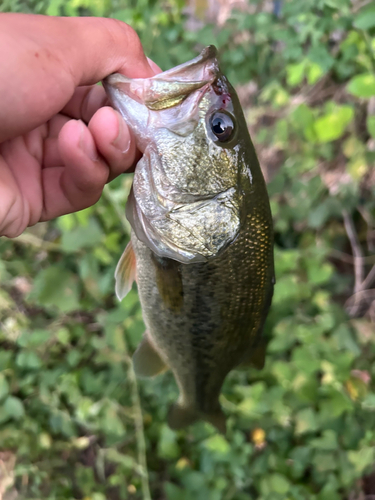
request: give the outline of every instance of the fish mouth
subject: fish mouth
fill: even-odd
[[[219,68],[217,58],[217,49],[212,45],[205,48],[199,56],[183,64],[149,78],[144,79],[138,78],[134,79],[128,78],[121,74],[117,73],[112,74],[103,80],[103,84],[107,92],[113,100],[116,107],[116,91],[131,98],[135,101],[146,106],[149,110],[156,111],[165,109],[176,106],[188,97],[191,93],[211,84],[217,79],[219,72]]]

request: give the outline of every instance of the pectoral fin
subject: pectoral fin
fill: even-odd
[[[266,344],[264,341],[260,341],[256,347],[251,349],[247,352],[243,358],[241,363],[240,368],[245,367],[253,366],[259,370],[263,369],[265,364],[266,348]]]
[[[115,289],[117,297],[121,301],[127,294],[130,290],[132,286],[133,281],[135,281],[136,271],[136,260],[133,248],[131,242],[129,242],[125,249],[125,250],[120,259],[116,268],[115,275],[116,285]]]
[[[137,376],[141,378],[155,376],[167,370],[168,367],[157,352],[151,342],[146,331],[144,336],[133,356],[133,365],[134,371]]]

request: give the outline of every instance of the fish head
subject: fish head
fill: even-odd
[[[121,114],[133,132],[138,147],[144,156],[137,166],[132,191],[127,209],[127,216],[137,236],[159,256],[172,258],[183,263],[203,262],[223,251],[236,237],[240,227],[241,190],[239,184],[239,176],[243,166],[244,137],[248,136],[246,123],[236,93],[219,67],[216,48],[210,45],[195,59],[147,79],[131,79],[119,74],[110,75],[102,82],[112,104]]]

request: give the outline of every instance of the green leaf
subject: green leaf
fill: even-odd
[[[11,396],[7,396],[9,397],[5,400],[3,407],[5,414],[10,418],[15,420],[19,420],[20,419],[24,416],[25,412],[24,407],[22,402],[19,398]]]
[[[6,396],[8,395],[9,391],[9,385],[5,376],[3,375],[5,374],[0,373],[0,401]]]
[[[68,329],[64,327],[61,327],[58,331],[56,337],[59,342],[64,345],[68,345],[70,340],[70,333]]]
[[[115,463],[120,464],[126,469],[132,470],[136,466],[136,462],[134,458],[128,455],[121,453],[114,448],[108,448],[106,451],[106,457],[110,462],[114,462]]]
[[[353,77],[349,82],[347,86],[348,92],[357,97],[362,98],[369,98],[375,95],[375,75],[372,73],[365,73]]]
[[[33,289],[29,297],[37,301],[44,306],[52,306],[57,308],[62,312],[69,312],[79,308],[79,293],[77,280],[76,276],[61,267],[56,266],[52,266],[41,271],[35,279]]]
[[[321,68],[323,73],[325,73],[333,67],[335,61],[334,59],[325,45],[321,44],[314,44],[309,51],[308,56],[310,63],[313,63],[317,65]]]
[[[163,425],[162,427],[158,445],[158,454],[160,458],[168,460],[169,459],[174,459],[180,456],[181,452],[180,448],[177,443],[177,438],[176,433],[172,430],[166,425]]]
[[[179,487],[172,483],[168,482],[167,481],[164,485],[164,489],[167,499],[168,500],[187,500],[186,493]]]
[[[290,458],[292,461],[292,465],[291,463],[293,477],[296,478],[302,477],[307,467],[310,465],[311,461],[312,449],[306,446],[300,446],[293,449],[291,453]]]
[[[19,346],[33,348],[43,346],[45,346],[47,342],[51,339],[51,334],[48,330],[34,329],[32,332],[26,331],[20,336],[17,342]]]
[[[64,0],[49,0],[48,6],[46,14],[50,16],[58,16],[60,13],[60,9],[64,2]]]
[[[278,473],[274,473],[267,476],[262,479],[261,490],[265,495],[269,495],[273,493],[276,493],[284,496],[290,489],[290,484],[286,477]]]
[[[17,356],[16,361],[16,365],[24,369],[39,369],[42,365],[41,361],[37,354],[33,352],[27,351],[21,351]]]
[[[50,415],[49,424],[54,432],[61,433],[67,437],[72,437],[74,434],[74,427],[71,419],[69,415],[65,412],[60,411]]]
[[[366,121],[367,129],[369,133],[372,138],[375,138],[375,116],[368,116]]]
[[[330,450],[334,451],[338,448],[338,444],[337,435],[333,430],[326,430],[325,432],[324,430],[322,437],[315,439],[314,439],[310,442],[312,447],[319,449],[326,450]]]
[[[92,216],[89,220],[87,225],[81,225],[70,231],[64,232],[61,240],[61,244],[63,251],[68,252],[74,252],[83,248],[89,247],[93,247],[97,245],[101,242],[104,237],[103,232],[98,223]]]
[[[318,430],[318,422],[316,417],[316,413],[310,408],[305,409],[301,410],[297,413],[295,417],[296,427],[296,434],[299,435],[308,432],[312,432]]]
[[[375,5],[370,3],[370,5],[366,5],[359,11],[354,19],[353,24],[357,29],[367,30],[371,28],[375,27]]]
[[[307,60],[304,60],[299,63],[293,64],[291,64],[286,67],[287,75],[287,84],[292,87],[299,85],[302,81],[304,77],[306,67],[307,63]]]
[[[311,85],[315,84],[319,79],[323,76],[324,72],[322,68],[319,64],[314,63],[310,63],[308,66],[307,77],[308,84]]]
[[[313,262],[312,265],[308,266],[307,270],[308,278],[309,283],[316,285],[326,283],[331,277],[334,271],[333,266],[328,263],[319,264]]]
[[[289,481],[283,476],[280,474],[272,474],[269,479],[269,483],[270,485],[271,491],[273,491],[280,494],[285,494],[289,491],[290,485]]]
[[[203,444],[204,448],[210,451],[217,456],[221,456],[222,457],[228,454],[230,450],[230,446],[227,440],[222,435],[218,434],[215,435],[205,440]]]
[[[345,131],[346,127],[350,124],[354,117],[354,111],[352,107],[347,105],[340,106],[336,106],[326,114],[316,120],[314,124],[314,130],[318,143],[324,143],[333,141],[341,137]]]
[[[372,411],[375,411],[375,394],[368,394],[365,398],[362,403],[363,408],[368,409]]]
[[[320,405],[321,409],[321,415],[322,419],[326,420],[330,420],[341,416],[344,412],[349,411],[353,411],[354,405],[350,398],[344,394],[338,391],[333,391],[330,395],[329,399],[323,400]]]
[[[294,364],[297,369],[306,375],[311,375],[319,370],[321,362],[317,354],[317,350],[313,348],[315,346],[305,345],[294,349],[292,355],[292,359]]]
[[[319,472],[325,472],[332,471],[336,470],[337,466],[337,462],[333,453],[329,453],[326,451],[322,452],[316,452],[314,457],[312,461],[316,470]]]
[[[354,465],[357,474],[363,474],[366,470],[368,468],[374,464],[375,458],[375,447],[362,447],[359,451],[349,451],[348,454],[349,461]]]
[[[310,227],[315,229],[320,228],[333,216],[340,216],[342,208],[340,203],[337,199],[332,197],[329,197],[317,205],[309,212],[308,217],[308,223]]]
[[[198,471],[187,470],[189,471],[186,471],[182,480],[186,488],[194,492],[198,492],[203,490],[205,487],[206,483],[206,479],[205,475]]]

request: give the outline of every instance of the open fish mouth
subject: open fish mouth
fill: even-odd
[[[217,77],[219,71],[217,59],[217,49],[213,46],[208,46],[201,53],[201,54],[192,60],[147,79],[130,79],[118,73],[113,74],[107,77],[103,82],[105,89],[111,93],[111,89],[116,89],[127,95],[138,102],[144,104],[149,110],[161,110],[176,106],[189,96],[193,92],[205,86],[214,82]]]
[[[120,113],[128,124],[132,127],[135,134],[138,149],[143,152],[156,128],[166,128],[181,136],[186,136],[194,131],[199,119],[199,104],[204,95],[216,80],[220,72],[218,62],[216,57],[217,51],[213,45],[204,49],[199,56],[188,62],[149,78],[140,78],[132,79],[118,73],[108,76],[103,82],[104,87],[113,105]]]

